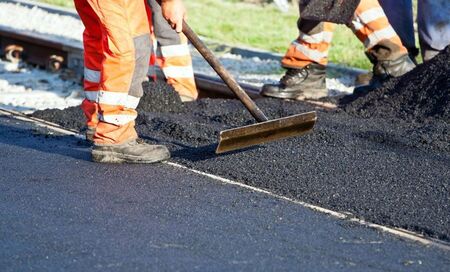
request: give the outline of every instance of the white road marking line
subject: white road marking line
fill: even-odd
[[[187,167],[186,166],[171,162],[163,162],[166,164],[184,169],[216,180],[228,184],[241,187],[250,190],[268,195],[280,199],[294,203],[315,211],[329,215],[338,219],[345,220],[352,222],[385,232],[426,245],[432,245],[445,250],[450,250],[450,246],[447,242],[427,238],[417,233],[411,232],[407,230],[399,228],[394,228],[372,223],[344,213],[338,212],[301,201],[293,199],[280,195],[275,194],[269,191],[259,188],[251,186],[235,181],[230,180],[222,177],[207,173]]]
[[[409,240],[428,246],[433,246],[445,250],[450,251],[450,243],[435,239],[424,237],[423,235],[399,228],[393,228],[366,221],[348,214],[331,210],[318,206],[276,194],[266,190],[248,185],[212,174],[190,168],[180,164],[172,162],[162,162],[165,164],[192,172],[199,175],[205,176],[223,183],[247,189],[256,192],[268,195],[275,198],[287,201],[318,212],[329,215],[335,218],[357,223],[364,226],[391,234],[398,237]],[[75,136],[77,138],[85,139],[85,137],[73,131],[63,128],[56,124],[43,120],[29,117],[17,112],[0,108],[0,114],[10,116],[19,120],[27,121],[63,134]]]
[[[1,114],[5,115],[10,116],[16,119],[24,121],[33,123],[41,127],[47,128],[60,133],[73,136],[80,139],[85,139],[85,135],[81,135],[77,132],[66,129],[62,127],[57,124],[37,118],[27,116],[19,112],[14,111],[10,110],[7,110],[0,108],[0,116]]]

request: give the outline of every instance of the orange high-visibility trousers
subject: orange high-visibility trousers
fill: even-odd
[[[393,60],[407,53],[407,49],[403,46],[399,37],[390,24],[382,8],[377,0],[361,0],[348,27],[350,27],[356,36],[364,45],[369,55],[373,55],[379,60]],[[299,19],[298,24],[300,35],[296,40],[292,42],[282,60],[282,66],[286,68],[301,68],[313,62],[324,65],[328,64],[328,53],[334,30],[335,24],[327,22],[319,22]]]
[[[151,63],[158,66],[160,66],[169,84],[182,96],[192,99],[196,99],[198,97],[198,93],[195,82],[190,51],[187,39],[183,33],[178,33],[168,24],[166,19],[162,15],[161,9],[156,0],[147,0],[152,11],[153,33],[156,39],[157,43],[154,47],[156,49],[155,54],[155,63]],[[151,66],[149,70],[149,77],[153,76],[154,70]]]
[[[171,85],[180,96],[185,98],[194,100],[198,98],[198,92],[195,81],[192,63],[192,59],[186,37],[180,32],[178,42],[171,45],[163,45],[158,42],[156,47],[155,56],[155,64],[161,68],[168,84]],[[155,35],[157,42],[159,37]]]
[[[98,71],[100,72],[103,58],[102,49],[102,32],[98,18],[93,10],[87,1],[75,1],[75,6],[83,23],[91,27],[86,27],[83,34],[84,56],[84,87],[85,91],[95,91],[100,90],[100,83]],[[87,99],[84,99],[81,106],[86,117],[87,121],[87,126],[91,128],[96,128],[98,124],[98,105],[95,101],[91,101]]]
[[[143,93],[142,84],[146,77],[152,44],[150,34],[150,27],[146,12],[144,0],[131,1],[127,0],[75,0],[75,6],[85,27],[85,31],[83,35],[83,40],[85,51],[85,70],[84,85],[86,98],[81,106],[88,120],[88,126],[97,126],[94,138],[95,143],[110,144],[117,144],[137,137],[134,125],[134,121],[137,115],[136,108]]]

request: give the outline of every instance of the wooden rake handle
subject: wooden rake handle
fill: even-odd
[[[240,86],[236,81],[220,62],[214,55],[199,38],[193,30],[189,26],[184,20],[183,22],[183,32],[189,40],[199,52],[203,57],[222,79],[225,83],[233,92],[257,121],[260,122],[268,121],[268,119],[265,115],[255,103]]]

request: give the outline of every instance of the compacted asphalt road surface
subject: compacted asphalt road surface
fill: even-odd
[[[74,137],[61,135],[49,135],[47,130],[0,114],[0,271],[98,271],[300,271],[450,271],[450,252],[434,246],[425,246],[359,225],[310,210],[298,204],[229,184],[167,164],[143,165],[104,165],[90,162],[89,146]]]

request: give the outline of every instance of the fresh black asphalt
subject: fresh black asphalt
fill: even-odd
[[[173,155],[173,160],[196,169],[235,180],[282,195],[338,211],[350,213],[375,223],[402,228],[450,242],[450,46],[437,56],[401,77],[388,79],[379,89],[368,92],[361,92],[338,99],[340,107],[335,111],[318,110],[318,121],[314,130],[310,135],[275,142],[217,156],[214,152],[220,131],[253,123],[253,119],[238,100],[202,99],[195,102],[183,104],[171,87],[164,83],[144,83],[145,92],[138,107],[137,130],[145,140],[168,145]],[[284,101],[266,98],[255,101],[270,118],[277,118],[314,110],[313,106],[297,101]],[[55,122],[67,128],[82,129],[86,120],[78,107],[59,110],[36,111],[33,115],[43,119]]]
[[[47,130],[3,116],[0,119],[0,168],[0,266],[3,271],[204,271],[448,271],[450,267],[450,255],[447,251],[410,242],[352,223],[335,219],[287,201],[227,184],[169,165],[108,165],[96,164],[89,161],[89,148],[82,142],[70,136],[49,135]]]

